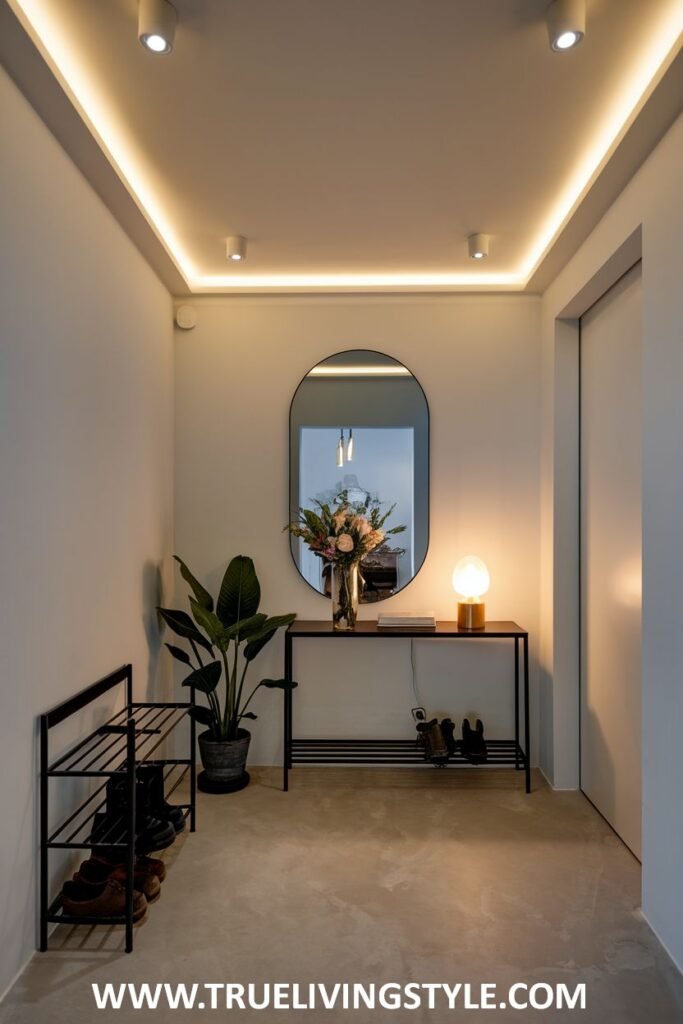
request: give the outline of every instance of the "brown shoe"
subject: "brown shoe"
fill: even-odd
[[[126,902],[126,889],[121,883],[112,878],[104,883],[97,895],[93,895],[95,886],[84,886],[81,882],[68,881],[64,883],[62,894],[62,907],[66,915],[78,917],[91,917],[105,920],[111,918],[121,918],[125,916]],[[147,900],[141,892],[133,891],[133,920],[137,922],[144,916],[147,908]]]
[[[146,856],[138,856],[136,862],[136,872],[138,869],[146,871],[157,877],[161,883],[165,880],[167,872],[166,866],[163,860]]]
[[[161,883],[165,880],[167,872],[166,866],[163,860],[141,855],[136,857],[135,867],[136,875],[138,871],[150,873],[158,878]],[[115,856],[110,854],[106,855],[103,853],[93,853],[90,859],[108,865],[109,871],[125,867],[120,858],[120,850]]]
[[[100,890],[109,879],[114,879],[125,887],[127,876],[126,865],[120,864],[113,866],[99,859],[92,858],[81,863],[77,873],[73,877],[75,882],[80,883],[85,889],[89,888],[94,894],[95,890]],[[144,869],[139,870],[137,864],[134,873],[134,882],[135,890],[141,892],[149,903],[159,898],[161,887],[159,879],[149,871]]]

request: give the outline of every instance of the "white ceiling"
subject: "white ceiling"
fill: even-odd
[[[283,282],[294,274],[311,285],[340,274],[371,283],[373,275],[420,280],[463,277],[461,284],[523,287],[579,199],[618,130],[638,108],[646,81],[663,71],[680,45],[683,14],[682,0],[588,0],[587,38],[576,50],[556,55],[548,46],[544,17],[545,0],[174,0],[180,16],[173,54],[155,58],[136,39],[137,0],[9,0],[121,166],[124,177],[193,291],[256,278]],[[474,231],[491,233],[491,256],[479,266],[467,258],[465,238]],[[236,266],[225,259],[224,238],[239,233],[249,239],[248,261]]]

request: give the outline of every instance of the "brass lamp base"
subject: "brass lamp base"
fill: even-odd
[[[460,629],[483,629],[485,625],[485,603],[482,601],[473,601],[468,601],[458,602],[457,609],[457,624]]]

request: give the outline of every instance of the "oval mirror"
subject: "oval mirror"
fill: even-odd
[[[416,576],[427,554],[429,527],[429,411],[424,392],[413,374],[397,360],[372,350],[353,350],[335,354],[312,368],[295,391],[290,413],[290,522],[301,520],[305,511],[316,516],[339,507],[349,507],[379,527],[374,548],[360,561],[361,602],[376,602],[396,594]],[[291,553],[301,576],[320,594],[330,596],[330,565],[323,550],[314,551],[302,537],[291,535]]]

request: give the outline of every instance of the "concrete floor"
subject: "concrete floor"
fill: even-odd
[[[438,1010],[313,1011],[243,1010],[236,1018],[266,1022],[287,1019],[334,1022],[342,1020],[440,1021],[479,1017],[498,1021],[571,1020],[604,1024],[682,1024],[683,982],[639,912],[639,865],[580,793],[552,793],[537,776],[532,796],[523,795],[521,777],[510,773],[297,768],[289,794],[281,793],[279,771],[258,769],[248,790],[229,796],[200,796],[199,831],[177,842],[168,853],[170,868],[161,898],[136,931],[136,951],[131,957],[121,952],[121,929],[57,929],[49,953],[36,955],[0,1009],[2,1024],[172,1021],[220,1019],[226,1013],[195,1010],[94,1010],[91,982],[359,982],[497,982],[500,991],[515,982],[587,983],[587,1010],[499,1011]]]

